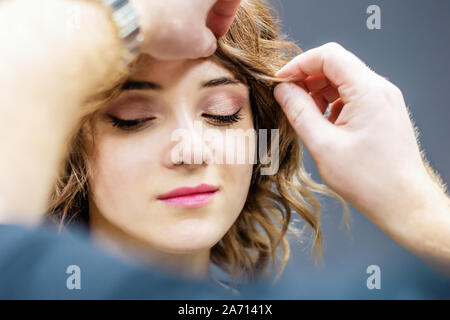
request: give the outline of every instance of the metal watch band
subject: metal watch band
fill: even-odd
[[[130,62],[139,52],[140,44],[143,40],[143,36],[140,31],[139,19],[134,7],[130,4],[128,0],[99,0],[111,9],[113,19],[117,26],[119,31],[119,36],[124,42],[126,48],[130,56],[124,58],[126,62]]]

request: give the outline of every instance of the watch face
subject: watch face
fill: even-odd
[[[113,12],[112,17],[119,30],[119,36],[124,42],[126,48],[132,56],[134,56],[138,53],[140,48],[140,44],[144,38],[140,31],[140,28],[138,16],[133,6],[129,2],[128,0],[101,0],[111,8]],[[132,57],[127,57],[126,60],[130,60],[134,58]]]

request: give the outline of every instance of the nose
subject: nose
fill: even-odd
[[[200,120],[196,120],[192,117],[186,114],[179,117],[169,134],[168,138],[170,142],[165,156],[165,165],[171,168],[179,166],[193,168],[209,164],[212,160],[212,151],[206,143],[203,136],[204,126],[203,122]]]

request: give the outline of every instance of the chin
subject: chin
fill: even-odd
[[[188,232],[186,230],[177,232],[176,234],[168,235],[159,243],[159,246],[168,252],[179,253],[188,253],[196,251],[207,250],[211,249],[212,247],[220,241],[221,237],[219,237],[221,233],[212,229],[206,230],[200,230]]]
[[[181,245],[175,245],[172,244],[168,245],[163,245],[163,246],[160,250],[167,253],[174,254],[189,254],[207,250],[211,249],[213,245],[185,245],[179,244]]]

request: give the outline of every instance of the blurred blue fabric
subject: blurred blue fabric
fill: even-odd
[[[159,270],[151,270],[136,263],[126,263],[110,256],[92,244],[87,237],[87,233],[80,231],[60,235],[54,228],[46,226],[35,229],[3,225],[0,229],[0,299],[193,299],[373,299],[377,298],[390,299],[415,299],[450,298],[450,280],[433,273],[425,267],[421,270],[414,270],[410,272],[399,267],[383,274],[382,290],[368,290],[364,281],[357,281],[357,277],[349,270],[338,270],[334,273],[303,272],[299,269],[296,281],[283,280],[274,286],[264,282],[260,282],[242,289],[238,296],[210,282],[191,281],[176,278]],[[78,265],[81,270],[81,290],[69,290],[66,286],[67,275],[66,270],[69,265]]]

